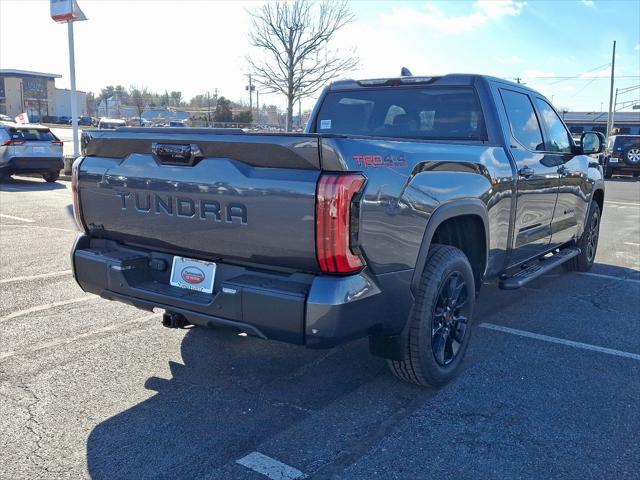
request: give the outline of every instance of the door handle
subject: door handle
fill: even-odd
[[[519,169],[518,174],[519,176],[524,178],[528,178],[534,175],[536,173],[535,172],[532,168],[527,166],[528,167],[523,167]]]

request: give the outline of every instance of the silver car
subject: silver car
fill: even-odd
[[[47,182],[55,182],[58,178],[63,165],[63,143],[47,127],[39,125],[21,124],[10,122],[0,122],[0,179],[14,174],[25,173],[40,173]]]

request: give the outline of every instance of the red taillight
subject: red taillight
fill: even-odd
[[[62,146],[63,146],[63,142],[59,140],[54,140],[50,142],[53,144],[51,145]]]
[[[360,174],[322,174],[318,182],[316,205],[316,248],[319,265],[321,270],[326,273],[352,273],[362,268],[363,262],[359,255],[354,254],[351,248],[351,237],[352,201],[355,195],[361,191],[366,179]]]
[[[79,178],[79,168],[82,161],[84,157],[79,157],[73,162],[72,169],[72,186],[73,208],[74,219],[76,223],[78,229],[82,231],[86,231],[82,218],[80,208]]]
[[[15,140],[8,140],[3,143],[3,147],[4,146],[23,145],[25,142],[25,140],[17,140],[13,139]]]

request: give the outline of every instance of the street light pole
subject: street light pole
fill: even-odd
[[[73,135],[73,153],[75,159],[79,156],[79,148],[77,108],[77,93],[76,88],[75,65],[74,37],[73,20],[67,20],[68,32],[69,53],[70,65],[71,97],[71,111]]]

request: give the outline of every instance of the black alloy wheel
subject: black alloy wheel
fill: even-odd
[[[469,315],[468,308],[468,287],[460,272],[453,270],[441,285],[433,311],[432,336],[432,349],[436,362],[442,366],[448,365],[453,361],[460,350],[467,332]]]
[[[593,263],[596,254],[598,242],[599,234],[599,225],[600,221],[599,210],[597,211],[593,211],[590,218],[586,235],[587,235],[585,244],[587,259],[589,263]]]

